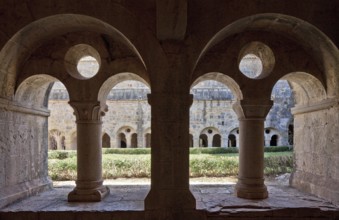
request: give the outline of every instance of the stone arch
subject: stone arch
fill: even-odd
[[[239,128],[237,127],[238,128],[234,128],[229,132],[228,139],[228,147],[239,147]]]
[[[237,100],[241,100],[243,97],[241,90],[239,86],[236,81],[229,76],[222,73],[216,72],[211,72],[203,75],[194,80],[192,84],[191,85],[191,89],[196,85],[201,82],[207,80],[214,80],[223,84],[231,90],[236,99]]]
[[[107,96],[114,86],[118,85],[117,84],[127,80],[133,80],[138,81],[144,84],[148,87],[150,88],[150,86],[148,82],[140,76],[136,74],[127,72],[123,72],[125,73],[119,73],[112,76],[104,82],[99,91],[98,95],[98,99],[101,103],[102,105],[106,103]]]
[[[48,99],[50,91],[52,88],[54,82],[59,81],[59,80],[54,77],[44,74],[38,74],[40,75],[35,75],[28,78],[21,83],[18,87],[15,94],[14,99],[17,102],[28,107],[35,108],[47,108],[48,104]]]
[[[123,148],[132,148],[133,134],[136,134],[136,130],[134,127],[130,126],[123,126],[118,129],[116,133],[117,141],[117,146]],[[135,146],[134,144],[133,146]]]
[[[122,7],[114,13],[107,13],[116,16],[110,20],[112,24],[105,23],[104,21],[97,18],[78,14],[61,14],[49,16],[35,21],[27,25],[13,35],[0,52],[0,57],[4,65],[1,65],[0,72],[5,75],[6,80],[0,86],[0,97],[11,97],[15,89],[17,72],[22,64],[39,45],[54,36],[62,35],[74,31],[81,31],[83,30],[106,34],[115,40],[123,44],[132,51],[146,68],[146,65],[139,50],[136,49],[137,46],[144,53],[149,53],[150,48],[154,48],[151,51],[157,54],[158,60],[164,60],[159,58],[164,56],[162,50],[151,34],[146,31],[138,31],[138,20],[129,18],[130,25],[124,25],[125,19],[128,14],[123,12]],[[144,41],[142,40],[144,37],[148,39],[154,39],[154,41],[150,40]],[[151,62],[149,66],[153,66]]]
[[[104,132],[102,136],[102,148],[111,148],[111,139],[109,135],[105,132]]]
[[[302,72],[293,72],[295,73],[290,73],[284,76],[282,79],[287,80],[291,86],[291,87],[294,92],[296,103],[296,105],[306,105],[319,102],[326,99],[326,91],[321,82],[315,77],[310,74]]]
[[[65,138],[64,133],[57,129],[51,129],[53,130],[49,131],[49,146],[48,148],[52,150],[65,150]]]
[[[265,146],[279,146],[281,145],[280,140],[282,136],[278,129],[272,127],[268,127],[264,129],[266,131],[264,132],[265,138]],[[273,143],[274,145],[271,144]],[[273,138],[273,142],[272,140]]]
[[[206,127],[208,128],[204,128],[200,133],[200,144],[198,145],[202,146],[207,147],[212,147],[213,145],[214,136],[216,135],[220,135],[220,131],[217,128],[213,127]],[[222,146],[221,141],[221,135],[220,138],[220,146]],[[216,142],[217,144],[217,139]],[[207,143],[207,146],[206,145]]]
[[[339,94],[339,77],[336,72],[339,72],[339,51],[335,45],[327,36],[314,26],[311,24],[298,18],[286,15],[274,13],[266,13],[264,14],[257,14],[240,19],[226,26],[216,33],[208,42],[202,50],[196,61],[193,69],[195,69],[203,56],[215,45],[227,38],[233,35],[243,33],[247,31],[256,31],[264,30],[292,39],[308,52],[322,72],[325,76],[326,91],[329,97],[333,97]],[[266,28],[269,26],[269,30]]]

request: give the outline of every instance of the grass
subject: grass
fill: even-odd
[[[132,178],[150,177],[150,167],[151,161],[149,153],[141,153],[148,149],[128,149],[129,154],[122,154],[123,151],[111,153],[114,151],[103,152],[102,162],[103,170],[103,179],[110,179],[123,177],[126,178],[134,177]],[[224,177],[237,175],[238,171],[238,153],[225,153],[223,154],[214,152],[209,154],[200,152],[201,153],[191,152],[190,157],[190,177]],[[49,168],[49,176],[54,180],[76,180],[76,151],[50,151],[48,160]],[[274,175],[291,172],[293,167],[293,159],[291,150],[284,152],[265,152],[264,161],[265,166],[264,171],[266,175]],[[136,153],[132,154],[132,150],[137,150]],[[104,149],[108,151],[112,149]]]

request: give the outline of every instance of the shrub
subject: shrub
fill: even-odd
[[[77,175],[77,166],[75,157],[70,157],[72,158],[61,159],[63,160],[57,159],[51,159],[47,162],[49,162],[49,169],[48,171],[49,175],[52,179],[53,180],[75,180]]]
[[[205,155],[195,155],[190,157],[190,177],[213,177],[232,176],[237,175],[238,171],[238,159],[237,157],[233,157],[221,156],[220,157]]]
[[[70,150],[72,151],[60,150],[53,150],[51,151],[52,150],[48,151],[48,159],[58,159],[63,160],[61,159],[71,158],[76,156],[76,151]]]
[[[190,148],[190,154],[225,154],[234,153],[238,153],[238,148],[234,147],[226,148],[216,147],[212,147],[214,148]]]
[[[103,154],[150,154],[151,150],[150,148],[106,148],[108,149],[103,149]]]
[[[292,151],[293,149],[292,147],[284,146],[273,146],[269,147],[264,147],[264,152],[281,152]]]
[[[238,169],[239,163],[238,154],[218,154],[216,148],[206,149],[205,147],[202,152],[194,149],[195,154],[190,154],[190,177],[217,177],[236,176],[238,173]],[[127,178],[132,177],[136,178],[145,177],[150,177],[151,173],[151,158],[150,154],[130,155],[116,154],[109,154],[105,153],[102,158],[103,170],[103,179],[109,179],[122,177]],[[264,171],[265,175],[276,175],[291,172],[293,167],[293,157],[291,152],[285,152],[279,153],[271,152],[265,154],[264,163]],[[49,158],[49,176],[54,180],[75,180],[77,171],[76,158],[74,156],[63,159],[53,159]],[[214,152],[214,154],[207,154],[203,153],[205,150]],[[59,154],[52,152],[53,157],[64,157],[62,156],[54,156]],[[75,155],[75,152],[69,152],[68,156]]]
[[[284,173],[288,173],[292,172],[293,168],[293,156],[291,155],[287,156],[275,156],[265,157],[264,160],[264,171],[265,175],[276,175]]]

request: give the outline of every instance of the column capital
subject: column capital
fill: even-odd
[[[78,122],[81,121],[101,121],[101,117],[104,116],[108,109],[107,105],[102,106],[100,103],[101,102],[87,102],[83,101],[79,102],[75,101],[70,101],[69,104],[71,105],[74,110],[74,115],[75,115]]]
[[[237,113],[239,120],[265,120],[266,117],[270,110],[273,105],[273,101],[271,100],[263,100],[251,99],[247,99],[245,100],[239,100],[234,103],[233,106],[234,111]]]

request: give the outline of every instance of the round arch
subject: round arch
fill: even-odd
[[[216,72],[209,72],[211,73],[207,73],[202,76],[201,76],[196,79],[195,78],[193,82],[191,85],[191,89],[196,85],[201,82],[207,80],[214,80],[223,84],[229,88],[235,96],[236,99],[239,100],[243,99],[243,96],[240,88],[236,81],[234,80],[230,77],[222,73]]]
[[[85,15],[75,14],[61,14],[48,16],[32,22],[16,32],[4,46],[0,53],[0,60],[2,61],[0,67],[0,72],[6,75],[5,79],[0,86],[0,97],[11,97],[14,92],[16,83],[16,78],[21,66],[24,62],[36,49],[53,36],[57,36],[76,31],[91,31],[108,35],[128,48],[135,54],[147,70],[146,61],[141,57],[149,57],[150,50],[158,58],[159,62],[164,61],[161,57],[164,57],[163,52],[156,39],[150,40],[154,38],[151,34],[146,31],[139,31],[140,27],[137,20],[129,18],[130,25],[124,25],[128,15],[128,12],[121,8],[114,13],[108,13],[108,15],[114,15],[116,19],[110,19],[111,24],[106,23],[98,14],[98,18]],[[153,65],[150,61],[149,66]],[[143,39],[149,39],[144,42]]]
[[[268,25],[270,27],[269,31],[284,36],[297,42],[310,53],[325,76],[326,88],[327,94],[331,97],[335,96],[339,94],[339,77],[337,73],[339,70],[339,53],[338,49],[334,44],[327,36],[314,26],[298,18],[286,15],[274,13],[267,13],[263,14],[258,14],[240,19],[223,28],[212,37],[201,51],[196,61],[193,69],[197,68],[197,65],[206,52],[210,50],[215,45],[227,38],[233,35],[248,31],[267,30]]]
[[[296,101],[296,105],[305,105],[318,102],[322,100],[326,99],[327,95],[326,96],[326,91],[324,87],[320,81],[315,77],[310,74],[302,72],[293,72],[295,73],[290,73],[285,75],[282,79],[288,81],[294,93]]]
[[[119,73],[112,76],[104,82],[99,91],[98,96],[98,100],[103,104],[105,103],[108,95],[112,88],[117,85],[117,84],[127,80],[133,80],[138,81],[144,84],[148,87],[150,88],[150,84],[144,79],[138,75],[133,73],[125,72],[123,73]]]
[[[54,82],[59,81],[57,78],[44,74],[38,74],[40,75],[36,75],[29,77],[20,84],[17,89],[14,98],[15,101],[20,103],[26,106],[38,108],[47,108],[49,94]]]

